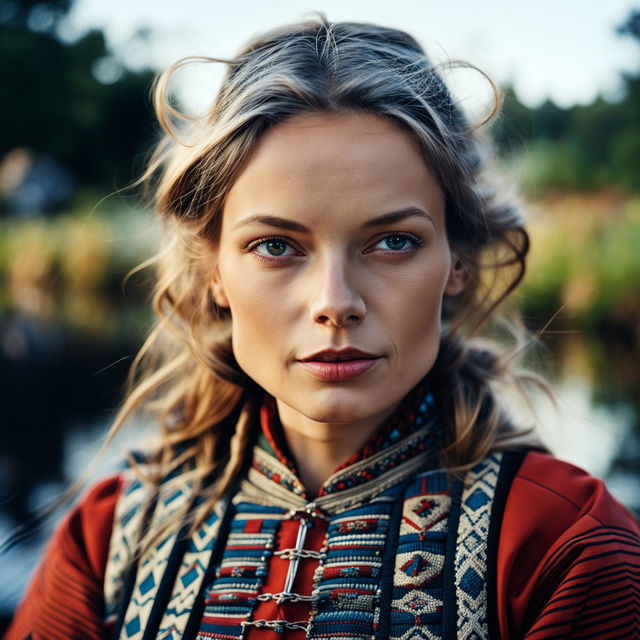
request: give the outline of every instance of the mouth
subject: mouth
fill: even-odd
[[[301,362],[317,362],[334,363],[347,362],[357,360],[374,360],[382,357],[362,350],[351,348],[339,349],[341,350],[330,349],[321,351],[299,360]]]
[[[313,361],[318,362],[325,362],[330,363],[347,362],[355,360],[369,360],[376,359],[376,356],[371,356],[363,357],[365,356],[343,357],[336,357],[327,354],[323,354],[318,356],[303,360],[301,362],[309,362]]]
[[[323,382],[340,382],[356,378],[364,374],[377,364],[383,357],[354,348],[347,348],[340,350],[331,349],[318,352],[298,361],[313,377]]]

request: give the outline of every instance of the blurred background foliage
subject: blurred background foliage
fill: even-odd
[[[22,522],[33,505],[33,492],[43,481],[68,481],[62,460],[64,435],[70,424],[96,421],[106,426],[117,404],[128,367],[149,326],[149,274],[137,275],[123,288],[126,272],[152,254],[157,238],[151,215],[127,188],[138,175],[157,133],[148,99],[153,72],[129,70],[109,49],[102,31],[92,31],[72,42],[61,37],[58,26],[71,9],[72,0],[3,0],[0,4],[0,77],[5,97],[0,103],[0,360],[3,425],[0,434],[0,494],[6,519]],[[502,114],[492,129],[503,168],[522,186],[531,221],[532,253],[527,277],[516,298],[532,330],[547,326],[543,338],[557,360],[558,375],[579,373],[594,391],[594,402],[630,408],[630,438],[620,447],[610,467],[639,475],[640,391],[638,384],[640,301],[640,11],[632,12],[618,28],[619,37],[636,40],[638,60],[637,71],[623,76],[624,90],[615,103],[600,97],[591,104],[563,108],[550,101],[530,108],[507,86]],[[144,42],[144,31],[135,36]]]
[[[110,191],[118,184],[123,185],[135,174],[135,161],[148,144],[153,132],[152,120],[146,96],[152,76],[152,71],[134,72],[123,67],[107,48],[103,32],[95,30],[72,42],[66,42],[57,37],[57,25],[71,8],[71,0],[4,0],[0,5],[0,55],[3,87],[12,88],[0,105],[0,157],[11,154],[16,172],[20,163],[25,163],[24,154],[51,160],[72,186]],[[39,210],[56,210],[71,205],[74,189],[68,188],[65,193],[52,193],[41,202],[33,202]],[[4,197],[3,211],[27,207],[27,201],[13,202]]]
[[[120,399],[127,368],[149,325],[148,286],[140,277],[123,293],[123,280],[128,270],[150,254],[156,238],[150,221],[129,190],[117,195],[135,179],[157,134],[147,96],[154,72],[128,70],[108,48],[103,32],[94,30],[71,42],[60,36],[59,25],[71,10],[72,0],[1,0],[0,5],[0,77],[5,97],[0,103],[0,399],[5,408],[0,435],[0,509],[13,524],[24,521],[33,506],[33,493],[46,482],[63,483],[72,475],[63,463],[65,436],[71,424],[102,420],[106,425]]]

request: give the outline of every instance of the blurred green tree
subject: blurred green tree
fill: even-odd
[[[5,97],[0,103],[0,159],[13,148],[20,147],[50,156],[72,171],[79,184],[110,190],[127,184],[135,174],[135,157],[143,149],[148,148],[154,130],[153,119],[146,97],[153,75],[150,70],[135,72],[124,67],[109,51],[102,31],[94,30],[72,42],[65,42],[58,35],[58,25],[71,8],[72,0],[4,0],[0,13],[0,81]]]
[[[618,102],[610,102],[599,96],[593,103],[585,106],[577,105],[564,109],[548,99],[539,106],[530,108],[521,103],[511,87],[505,88],[503,112],[491,132],[502,156],[517,156],[527,145],[532,167],[528,186],[530,190],[543,191],[549,188],[597,189],[612,185],[628,192],[640,192],[640,64],[636,72],[622,74],[623,96]],[[617,31],[621,36],[631,36],[640,46],[640,10],[633,10]]]

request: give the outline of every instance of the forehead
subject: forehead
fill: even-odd
[[[261,213],[305,217],[310,221],[317,216],[323,219],[330,213],[359,216],[369,214],[370,218],[390,207],[420,206],[432,213],[442,207],[442,193],[418,143],[410,134],[388,119],[372,114],[359,112],[341,114],[313,113],[296,116],[269,129],[261,139],[252,157],[232,187],[225,202],[223,225],[244,213]]]

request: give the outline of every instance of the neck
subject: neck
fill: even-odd
[[[346,423],[331,423],[317,422],[302,415],[278,400],[277,404],[280,419],[286,440],[299,472],[300,479],[310,495],[316,495],[322,485],[338,467],[361,448],[393,413],[398,405],[388,408],[384,413],[358,421]]]

